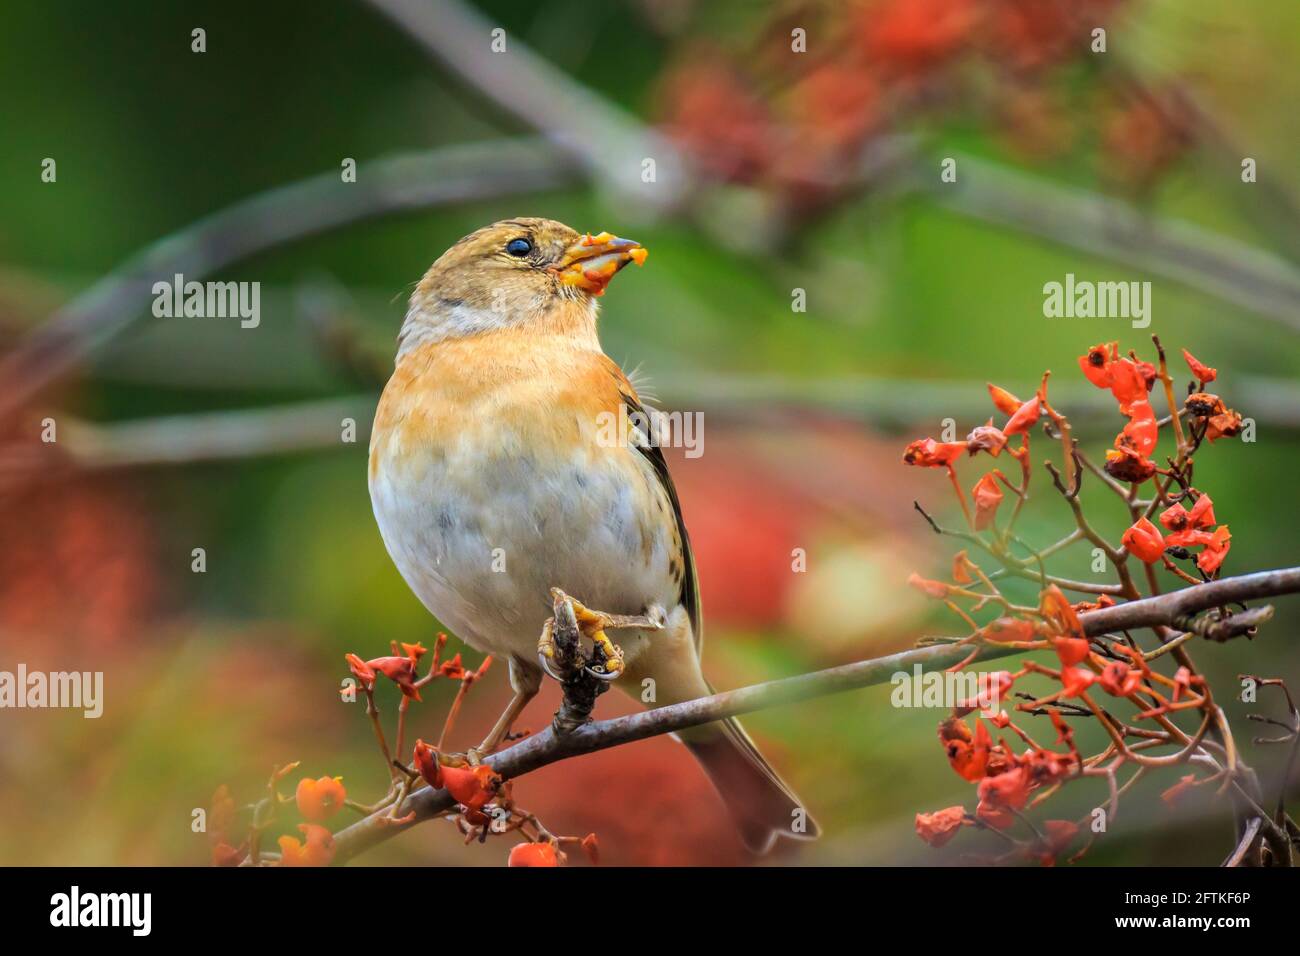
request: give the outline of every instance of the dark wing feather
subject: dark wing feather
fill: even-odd
[[[679,599],[687,611],[692,628],[697,654],[702,646],[701,605],[697,572],[688,533],[683,518],[681,506],[662,449],[648,438],[637,443],[637,450],[650,465],[660,484],[666,493],[672,507],[682,545],[683,574]],[[649,415],[620,369],[615,366],[619,392],[629,414],[639,413],[641,420],[649,420]]]

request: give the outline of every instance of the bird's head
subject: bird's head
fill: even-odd
[[[461,239],[434,262],[413,293],[400,338],[400,354],[415,344],[467,336],[507,327],[567,320],[593,322],[596,297],[602,295],[611,278],[629,262],[643,263],[648,253],[638,242],[604,233],[584,235],[561,223],[543,218],[521,218],[498,221]]]

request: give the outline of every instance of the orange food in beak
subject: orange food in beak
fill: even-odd
[[[643,264],[648,254],[647,250],[634,240],[620,238],[606,232],[595,235],[585,235],[567,249],[555,270],[563,284],[575,286],[595,296],[602,295],[613,276],[629,262],[635,262],[639,266]]]

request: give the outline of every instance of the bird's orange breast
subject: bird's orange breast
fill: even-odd
[[[616,613],[640,613],[647,607],[673,608],[680,598],[683,545],[670,497],[644,455],[618,436],[623,391],[634,395],[618,367],[599,350],[576,344],[571,337],[502,330],[414,347],[403,356],[381,399],[371,440],[370,488],[377,521],[393,560],[412,588],[439,619],[480,650],[528,656],[548,610],[549,587],[559,587]]]
[[[620,387],[631,391],[617,366],[598,349],[576,348],[572,337],[504,329],[472,337],[425,344],[403,356],[381,397],[372,434],[370,464],[371,476],[381,466],[401,470],[419,458],[457,447],[472,447],[544,458],[550,455],[572,456],[575,451],[596,445],[591,434],[606,420],[601,414],[616,415],[621,402]]]

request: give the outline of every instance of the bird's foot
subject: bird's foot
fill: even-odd
[[[554,638],[555,617],[551,617],[545,622],[539,639],[538,650],[539,663],[548,675],[557,680],[563,680],[549,667],[549,662],[554,660],[558,653]]]
[[[623,651],[608,636],[606,629],[631,629],[653,630],[663,628],[662,620],[644,615],[617,615],[591,609],[558,588],[551,588],[554,616],[545,623],[539,643],[539,662],[546,673],[561,683],[564,690],[564,705],[556,715],[555,724],[557,731],[568,732],[589,720],[595,700],[608,684],[622,675],[625,668]],[[591,640],[592,649],[589,655],[585,653],[581,641],[582,636]]]

